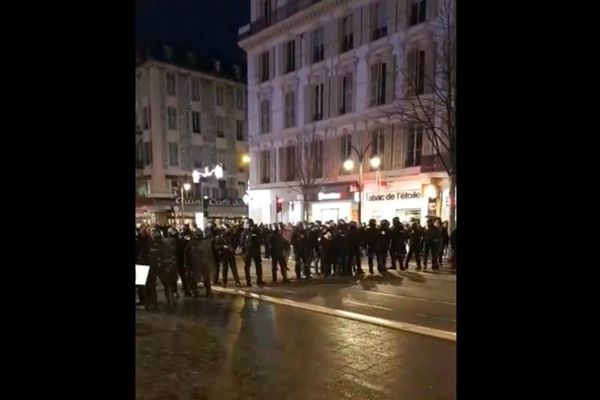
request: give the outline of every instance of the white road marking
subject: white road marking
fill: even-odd
[[[393,309],[381,306],[374,305],[358,302],[353,301],[346,298],[344,298],[343,301],[343,303],[347,304],[361,306],[363,307],[374,308],[389,311],[393,311]]]
[[[348,380],[356,383],[362,386],[372,390],[380,392],[388,396],[392,396],[392,391],[380,385],[377,385],[356,377],[349,374],[344,374],[343,377]]]
[[[349,319],[384,327],[447,340],[452,342],[456,342],[456,332],[432,328],[404,322],[389,320],[348,311],[330,308],[313,304],[300,302],[283,298],[279,298],[251,292],[244,290],[219,287],[213,287],[213,291],[226,293],[236,295],[240,295],[245,297],[297,308],[320,313],[337,317]]]
[[[415,313],[414,315],[420,316],[421,317],[432,318],[446,321],[455,322],[456,322],[456,319],[451,319],[443,317],[428,315],[427,314]]]
[[[429,302],[434,302],[449,305],[456,306],[456,302],[445,301],[441,300],[420,297],[408,295],[396,294],[378,290],[369,290],[361,289],[357,287],[351,287],[346,289],[354,290],[366,293],[371,293],[391,297],[409,298],[416,301]]]

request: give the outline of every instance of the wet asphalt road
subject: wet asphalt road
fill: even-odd
[[[352,277],[305,280],[298,281],[292,277],[292,284],[272,283],[271,261],[264,259],[263,264],[263,278],[267,284],[263,289],[255,285],[256,281],[254,265],[251,269],[253,287],[243,289],[252,292],[279,298],[283,298],[335,309],[349,311],[361,314],[448,331],[456,332],[456,275],[448,272],[415,272],[415,265],[411,265],[410,271],[387,270],[383,275],[378,273],[371,275],[367,272],[363,278]],[[244,284],[242,260],[238,258],[237,264],[241,279]],[[230,275],[228,288],[235,288]],[[293,277],[293,262],[288,266]]]
[[[137,399],[208,399],[212,400],[271,399],[303,400],[316,399],[361,399],[446,400],[455,398],[456,360],[456,345],[452,342],[376,326],[364,323],[237,296],[216,293],[214,299],[180,299],[175,309],[156,312],[140,311],[136,313],[139,330],[143,329],[145,337],[151,337],[153,331],[167,332],[160,343],[144,342],[144,346],[158,346],[169,351],[161,353],[160,364],[180,355],[182,336],[188,331],[184,344],[193,344],[198,334],[193,332],[208,332],[215,338],[214,343],[203,339],[201,354],[217,354],[207,373],[204,369],[206,361],[199,364],[192,361],[183,368],[164,371],[138,366],[138,381],[157,383],[137,388]],[[347,292],[346,296],[354,300],[354,287],[339,289]],[[315,285],[321,290],[329,291],[325,285]],[[161,390],[155,386],[164,381]],[[144,350],[151,355],[155,349]]]

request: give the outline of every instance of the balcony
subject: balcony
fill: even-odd
[[[323,0],[289,0],[287,3],[261,18],[249,23],[248,28],[244,27],[238,31],[240,41],[263,30],[279,22],[284,20],[297,13]]]
[[[442,172],[446,171],[444,165],[438,156],[439,155],[433,154],[435,155],[425,155],[421,156],[421,173],[430,172]],[[448,154],[443,154],[444,161],[448,164]]]

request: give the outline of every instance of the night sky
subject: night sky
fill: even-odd
[[[188,49],[203,57],[220,59],[224,61],[238,64],[245,63],[245,53],[237,45],[239,28],[249,23],[250,17],[250,0],[136,0],[136,46],[139,48],[160,43]]]

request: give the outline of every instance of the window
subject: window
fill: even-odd
[[[169,154],[169,166],[178,167],[179,165],[179,154],[178,143],[171,142],[168,144]]]
[[[191,84],[191,100],[194,101],[199,101],[200,99],[200,82],[196,79],[192,79]]]
[[[177,129],[177,111],[175,108],[169,107],[167,109],[167,121],[168,129],[174,130]]]
[[[410,81],[409,86],[409,93],[413,95],[422,95],[425,91],[425,57],[426,55],[424,50],[414,49],[409,55],[408,61],[409,63],[409,77]]]
[[[270,132],[271,128],[270,113],[271,112],[270,108],[270,104],[269,100],[262,100],[260,107],[260,113],[261,117],[260,122],[260,130],[261,134],[265,134]]]
[[[271,24],[271,16],[272,4],[271,0],[261,0],[261,5],[260,12],[262,13],[261,16],[265,18],[265,23],[267,26]]]
[[[410,19],[409,26],[417,25],[426,21],[426,0],[411,0]]]
[[[381,163],[378,168],[374,168],[370,167],[371,170],[384,169],[383,166],[384,161],[383,158],[385,146],[385,136],[383,127],[378,127],[373,130],[371,134],[371,140],[373,144],[371,147],[371,157],[377,156],[381,159]]]
[[[340,116],[347,113],[352,112],[352,95],[353,77],[353,73],[347,73],[342,76],[341,84],[340,103]]]
[[[321,178],[322,176],[323,158],[322,160],[323,146],[323,140],[319,140],[311,143],[311,149],[312,155],[311,155],[313,166],[311,173],[314,178]]]
[[[269,80],[270,79],[269,68],[270,67],[269,52],[268,51],[261,53],[259,56],[259,64],[260,82],[264,82]]]
[[[218,188],[212,188],[212,198],[218,200],[221,198],[220,193],[220,189]]]
[[[225,97],[226,107],[231,108],[233,107],[234,99],[234,94],[233,87],[229,85],[226,86]]]
[[[285,148],[286,166],[286,181],[292,181],[296,179],[296,146],[289,146]]]
[[[353,28],[352,21],[353,17],[352,14],[341,19],[340,25],[340,31],[341,45],[340,52],[343,53],[352,49],[353,47]]]
[[[152,165],[152,142],[150,141],[148,142],[144,142],[143,152],[142,154],[143,160],[143,164],[144,166],[148,166]]]
[[[261,151],[260,156],[260,182],[263,183],[270,183],[270,161],[271,157],[270,154],[270,150],[263,150],[265,151]]]
[[[223,86],[219,85],[217,85],[216,88],[216,104],[222,106],[224,103],[224,90]]]
[[[236,140],[241,141],[245,140],[244,139],[244,121],[240,120],[236,120]]]
[[[195,133],[201,133],[201,126],[200,113],[198,112],[193,111],[192,114],[192,132]]]
[[[324,28],[319,28],[312,32],[312,62],[314,63],[324,60]]]
[[[239,110],[244,110],[244,91],[241,89],[236,89],[236,108]]]
[[[286,92],[285,99],[285,120],[284,124],[285,128],[290,128],[296,126],[296,96],[294,91]]]
[[[217,137],[224,138],[225,136],[224,129],[225,121],[223,117],[216,117],[216,131]]]
[[[385,62],[380,63],[371,65],[371,85],[370,102],[370,106],[382,105],[386,103],[386,80],[387,66]]]
[[[222,149],[220,149],[218,150],[217,163],[222,164],[224,164],[226,156],[226,150]],[[221,182],[220,180],[219,182]]]
[[[381,0],[371,5],[371,40],[376,40],[387,35],[387,27],[386,14],[385,1]]]
[[[295,46],[295,40],[292,40],[285,43],[285,73],[287,73],[291,72],[295,70],[295,61],[296,57]]]
[[[324,97],[323,95],[324,87],[324,83],[319,83],[313,86],[313,116],[312,121],[318,121],[323,119],[323,101]]]
[[[343,162],[346,160],[351,159],[352,155],[352,151],[351,147],[352,143],[352,137],[350,134],[346,134],[340,137],[340,158],[342,161],[341,174],[347,174],[352,172],[347,170],[343,167]]]
[[[352,137],[349,133],[340,137],[340,141],[341,147],[340,146],[341,154],[341,159],[344,160],[351,158],[352,154],[352,148],[351,150],[352,142]]]
[[[405,167],[409,167],[418,166],[421,164],[421,156],[423,140],[423,127],[420,125],[411,125],[409,128],[406,143],[406,150]]]
[[[167,73],[166,76],[166,87],[167,95],[174,96],[176,95],[176,79],[174,74],[172,73]]]
[[[143,129],[149,129],[150,127],[150,111],[149,107],[143,107]]]

